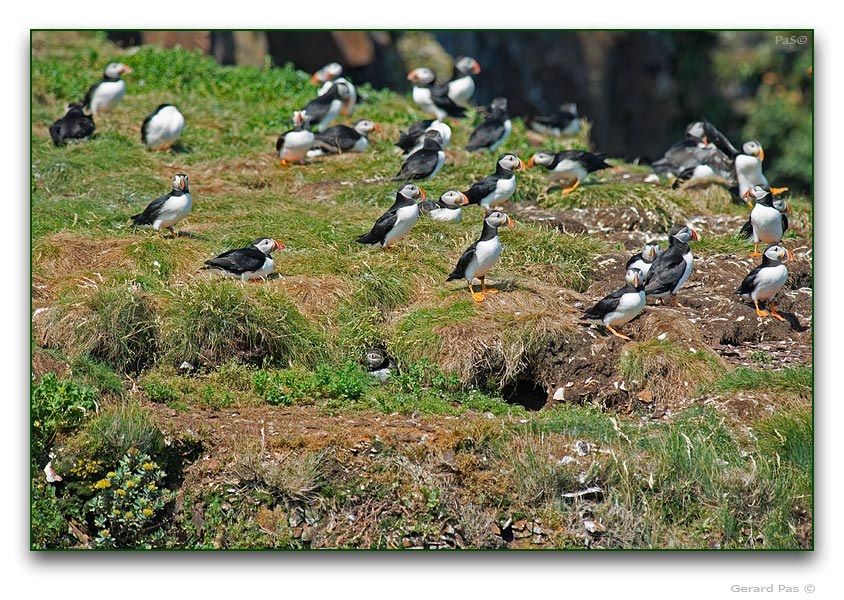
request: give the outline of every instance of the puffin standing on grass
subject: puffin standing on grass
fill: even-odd
[[[442,138],[438,131],[431,131],[425,132],[422,148],[409,156],[404,162],[398,174],[391,179],[395,181],[422,180],[430,180],[436,175],[443,165],[445,160],[445,154],[441,145]]]
[[[307,113],[310,119],[309,128],[322,132],[329,128],[333,122],[341,112],[343,106],[343,102],[350,97],[350,84],[343,81],[332,82],[332,84],[327,92],[310,101],[302,110]]]
[[[423,110],[432,115],[438,120],[442,120],[448,116],[459,118],[465,117],[466,109],[453,101],[448,95],[448,86],[437,87],[434,85],[435,75],[431,68],[421,67],[412,70],[406,78],[414,84],[412,94],[413,101]]]
[[[83,108],[87,108],[91,112],[94,119],[101,113],[109,112],[118,104],[125,94],[127,85],[121,76],[132,72],[131,68],[122,63],[112,62],[106,66],[102,80],[89,88],[82,102]]]
[[[343,72],[343,68],[339,63],[333,62],[326,65],[312,75],[312,83],[321,85],[318,91],[319,96],[326,94],[331,88],[333,84],[341,82],[348,86],[349,94],[347,98],[343,99],[342,106],[340,113],[347,116],[351,116],[354,112],[358,100],[355,86],[347,79],[342,76]]]
[[[468,197],[460,191],[454,190],[448,190],[442,194],[436,202],[432,201],[425,201],[420,204],[420,213],[428,216],[435,221],[457,223],[461,222],[462,218],[462,206],[468,205]]]
[[[313,148],[315,140],[315,134],[308,129],[309,115],[304,111],[295,111],[292,119],[294,124],[293,129],[281,135],[276,142],[276,148],[281,159],[281,164],[284,166],[297,162],[304,164],[304,160],[307,155],[309,150]]]
[[[517,156],[513,154],[505,154],[497,160],[495,173],[476,182],[464,193],[469,199],[469,204],[476,204],[487,210],[508,200],[514,193],[516,189],[516,183],[515,171],[525,170],[524,162]]]
[[[143,145],[152,150],[164,150],[170,147],[179,137],[185,126],[185,118],[173,104],[161,104],[143,122],[141,128],[141,140]]]
[[[88,138],[93,135],[95,128],[95,124],[93,118],[83,112],[81,103],[70,103],[66,114],[52,123],[49,129],[50,134],[55,146],[62,146],[69,140],[80,140]]]
[[[577,105],[574,103],[564,103],[558,108],[556,112],[548,116],[539,116],[533,117],[530,121],[530,128],[539,133],[549,134],[558,137],[563,137],[576,135],[581,129],[581,124],[578,116]]]
[[[761,265],[753,269],[744,279],[735,293],[740,295],[743,299],[753,301],[758,316],[762,317],[767,316],[769,312],[759,308],[759,302],[769,300],[770,315],[781,321],[786,321],[775,309],[774,302],[774,297],[783,287],[788,277],[788,272],[786,267],[783,263],[794,257],[790,251],[779,245],[771,245],[764,251]]]
[[[475,90],[475,84],[472,76],[479,74],[481,70],[478,62],[474,58],[467,56],[462,56],[455,59],[452,79],[446,84],[448,97],[455,103],[459,105],[467,105]]]
[[[678,307],[677,293],[688,278],[692,270],[694,261],[692,253],[688,244],[689,240],[699,240],[698,234],[690,227],[680,224],[675,224],[669,232],[669,246],[665,251],[655,258],[644,282],[646,296],[663,297],[670,295],[673,301],[673,306]]]
[[[657,242],[647,242],[641,252],[634,255],[626,262],[626,269],[635,268],[641,270],[641,278],[643,285],[645,278],[649,272],[653,261],[663,252]]]
[[[740,230],[741,234],[752,238],[754,243],[754,251],[749,255],[752,257],[761,256],[758,247],[760,243],[769,244],[778,244],[781,240],[788,227],[788,219],[785,213],[790,212],[790,207],[785,200],[779,198],[775,199],[771,193],[771,189],[766,186],[756,185],[746,191],[744,196],[749,202],[752,198],[755,203],[750,215],[750,219]]]
[[[266,279],[273,269],[274,262],[270,255],[274,251],[280,250],[284,248],[282,244],[271,238],[258,238],[247,247],[227,251],[214,258],[205,261],[206,266],[201,269],[215,271],[225,276],[240,278],[243,282],[255,279]]]
[[[418,200],[423,200],[427,197],[425,191],[413,184],[408,183],[401,186],[397,192],[394,204],[383,214],[377,220],[369,233],[363,235],[356,239],[357,243],[366,244],[371,246],[380,245],[382,249],[386,250],[401,238],[405,236],[417,221],[419,213],[419,207]]]
[[[491,115],[473,131],[466,146],[466,150],[470,151],[482,150],[495,151],[505,142],[512,132],[512,124],[508,116],[506,98],[499,97],[492,100],[490,107]]]
[[[528,168],[537,165],[545,166],[553,182],[564,179],[569,180],[574,180],[573,184],[562,188],[565,195],[574,191],[588,174],[596,171],[613,167],[604,161],[608,154],[577,150],[566,150],[557,153],[542,151],[535,154],[529,159]],[[549,191],[559,190],[561,186],[552,186]]]
[[[168,229],[175,238],[177,234],[173,226],[186,217],[192,208],[192,199],[189,191],[188,176],[182,173],[174,175],[171,192],[152,201],[143,212],[129,217],[133,220],[131,227],[151,226],[158,233],[163,228]]]
[[[368,135],[373,132],[380,131],[379,125],[369,120],[360,120],[355,123],[354,128],[343,125],[332,126],[323,132],[314,133],[314,148],[307,152],[308,158],[325,154],[339,154],[351,152],[364,152],[369,146]]]
[[[407,132],[402,132],[399,139],[395,144],[397,147],[401,148],[403,154],[408,155],[413,153],[422,148],[424,134],[428,131],[434,130],[440,133],[442,138],[441,145],[444,150],[449,145],[452,134],[451,128],[446,124],[441,121],[433,119],[414,121],[409,127]]]
[[[477,302],[484,302],[486,293],[498,293],[499,289],[488,289],[485,284],[485,276],[498,261],[502,248],[498,235],[498,230],[500,226],[511,227],[513,223],[512,219],[506,214],[498,210],[490,210],[485,214],[482,232],[479,240],[470,246],[462,255],[452,273],[448,276],[447,281],[459,279],[465,279],[473,299]],[[476,293],[473,288],[473,282],[476,277],[481,281],[481,293]]]
[[[591,308],[587,309],[581,319],[590,321],[595,324],[602,324],[614,335],[630,341],[630,338],[614,328],[619,328],[640,314],[646,305],[646,296],[644,288],[644,276],[638,268],[629,268],[626,273],[626,285],[603,298]]]

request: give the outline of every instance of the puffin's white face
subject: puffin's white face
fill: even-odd
[[[643,258],[652,261],[662,253],[661,249],[659,245],[655,243],[647,243],[644,247],[642,253]]]
[[[426,193],[419,187],[414,184],[407,183],[403,185],[399,190],[399,194],[410,200],[416,201],[421,198],[423,201],[426,197]]]
[[[330,81],[336,78],[341,76],[343,72],[343,68],[338,62],[333,62],[323,67],[324,72],[325,80]]]
[[[189,191],[188,180],[188,176],[185,174],[175,174],[173,180],[173,190],[185,191]]]
[[[274,251],[283,249],[284,247],[281,243],[271,238],[260,238],[253,241],[251,245],[258,249],[266,255],[270,255]]]
[[[435,82],[435,73],[429,68],[425,67],[421,67],[412,70],[407,77],[408,80],[415,84],[426,85]]]
[[[691,240],[697,241],[699,238],[698,234],[691,228],[687,226],[685,226],[672,237],[683,243],[687,243]]]
[[[764,151],[761,145],[761,143],[755,140],[751,140],[744,143],[742,147],[742,152],[746,155],[754,156],[758,158],[760,162],[764,160]]]
[[[448,190],[441,195],[440,199],[442,203],[452,208],[463,206],[468,204],[469,200],[467,196],[458,190]]]
[[[704,124],[700,121],[691,123],[686,130],[687,135],[693,136],[698,139],[705,140]]]
[[[746,191],[744,195],[746,199],[751,200],[759,201],[763,199],[770,194],[770,190],[761,185],[755,185]]]
[[[553,160],[554,156],[551,152],[542,151],[535,154],[530,158],[528,163],[528,167],[531,167],[535,165],[546,166],[550,164]]]
[[[370,120],[361,120],[356,122],[354,127],[355,131],[362,135],[365,135],[373,132],[374,131],[380,131],[380,127],[374,122]]]
[[[108,77],[113,78],[120,78],[121,75],[131,73],[131,69],[126,65],[122,63],[113,62],[108,64],[103,73]]]
[[[302,110],[303,111],[295,111],[292,120],[295,125],[301,125],[303,126],[310,120],[306,111]]]
[[[506,154],[499,159],[498,164],[502,167],[509,170],[516,171],[520,171],[525,169],[525,164],[520,158],[515,155],[511,154]]]
[[[472,74],[473,75],[480,73],[480,65],[474,58],[466,56],[468,57],[462,57],[454,64],[458,72],[464,75]]]
[[[486,214],[484,219],[486,223],[493,227],[498,228],[502,226],[511,227],[513,223],[512,219],[506,214],[499,210],[490,210]]]
[[[771,245],[763,252],[764,256],[772,260],[777,260],[781,262],[785,262],[793,258],[793,253],[780,245]]]
[[[642,277],[642,273],[640,269],[636,268],[632,268],[627,270],[625,279],[628,284],[634,287],[638,287]]]
[[[381,350],[377,349],[369,349],[366,354],[366,361],[369,367],[372,368],[378,367],[380,365],[384,362],[385,356]]]

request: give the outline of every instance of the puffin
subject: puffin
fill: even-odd
[[[625,324],[640,314],[646,305],[646,295],[644,287],[644,274],[637,268],[628,268],[625,279],[626,285],[606,296],[592,307],[586,310],[581,318],[597,325],[603,325],[614,335],[627,340],[631,339],[616,329]]]
[[[425,133],[422,148],[412,154],[404,161],[398,174],[391,179],[395,181],[422,180],[431,180],[444,165],[445,155],[441,145],[442,138],[438,131],[433,130]]]
[[[548,151],[542,151],[535,154],[529,159],[528,166],[540,165],[545,166],[551,176],[552,180],[567,179],[574,179],[574,183],[567,187],[563,187],[563,193],[568,194],[575,190],[589,173],[613,167],[605,162],[607,154],[578,150],[566,150],[555,153]],[[552,186],[551,190],[560,189]]]
[[[749,140],[742,145],[742,152],[735,157],[735,168],[738,185],[738,190],[740,198],[748,198],[747,193],[753,186],[758,185],[769,187],[769,183],[762,171],[762,163],[764,159],[764,151],[761,144],[758,140]],[[789,189],[785,187],[783,188],[769,188],[775,196]]]
[[[758,245],[762,243],[771,245],[779,243],[788,227],[788,219],[785,213],[790,212],[790,207],[784,199],[774,198],[769,187],[761,185],[755,185],[746,191],[744,197],[749,200],[753,199],[755,203],[750,215],[750,219],[739,232],[747,237],[752,237],[754,244],[754,252],[749,256],[754,257],[763,255],[758,251]]]
[[[332,82],[331,86],[327,92],[310,101],[302,110],[310,117],[310,130],[316,128],[317,131],[322,132],[326,130],[341,112],[343,102],[350,97],[350,83],[342,82]]]
[[[561,104],[553,115],[532,117],[529,122],[531,129],[539,133],[549,134],[558,137],[566,137],[576,135],[581,130],[581,126],[576,103],[569,103]]]
[[[372,246],[380,245],[382,249],[386,250],[402,237],[406,235],[416,222],[419,214],[419,207],[418,200],[425,200],[426,194],[422,189],[412,183],[406,183],[398,189],[395,202],[388,210],[377,219],[370,232],[357,238],[356,242]]]
[[[495,151],[507,140],[512,130],[512,124],[508,116],[506,98],[498,97],[491,101],[491,115],[473,131],[466,146],[466,150],[471,151],[482,150]]]
[[[312,83],[321,85],[318,91],[318,95],[322,96],[330,90],[333,84],[342,82],[348,86],[349,90],[349,96],[343,100],[340,114],[350,116],[354,113],[358,98],[355,86],[347,79],[342,77],[343,71],[343,67],[338,63],[332,62],[315,72],[312,76]]]
[[[141,141],[144,146],[153,150],[163,150],[169,148],[179,137],[185,126],[185,118],[173,104],[160,104],[143,122],[141,128]]]
[[[452,78],[446,83],[448,97],[456,104],[464,106],[468,104],[475,90],[475,84],[472,76],[480,73],[481,69],[479,63],[474,58],[467,56],[460,56],[455,60]]]
[[[315,141],[315,134],[308,129],[309,116],[307,112],[303,111],[295,111],[292,120],[294,124],[293,129],[286,132],[279,137],[276,143],[276,147],[283,166],[289,165],[298,162],[304,164],[304,160],[309,150],[313,148]]]
[[[423,137],[426,132],[434,130],[440,133],[442,138],[441,146],[444,150],[449,145],[452,134],[451,128],[445,123],[441,121],[433,119],[414,121],[409,127],[407,132],[401,132],[399,140],[394,144],[402,150],[402,154],[408,155],[422,148]]]
[[[447,86],[438,87],[434,85],[435,75],[431,69],[426,67],[420,67],[412,70],[406,78],[413,83],[412,99],[423,110],[432,115],[438,120],[442,120],[448,116],[462,119],[466,114],[466,109],[453,101],[448,95],[448,90]]]
[[[486,212],[483,223],[483,228],[480,238],[463,253],[454,269],[448,277],[446,281],[465,279],[473,299],[477,302],[484,302],[486,293],[497,293],[498,289],[490,289],[485,286],[485,276],[497,262],[501,253],[502,246],[498,236],[498,229],[503,226],[510,227],[514,224],[512,219],[506,214],[499,210],[494,209]],[[481,281],[481,292],[477,293],[473,288],[473,282],[476,277]]]
[[[255,279],[266,279],[273,269],[274,263],[270,253],[285,248],[282,244],[271,238],[257,238],[248,247],[230,250],[223,253],[214,258],[204,261],[206,266],[201,269],[215,271],[225,276],[240,278],[243,282]]]
[[[118,104],[125,94],[126,90],[126,83],[121,77],[132,72],[131,68],[122,63],[112,62],[105,67],[103,79],[89,88],[82,102],[83,107],[90,111],[95,120],[100,113],[109,112]]]
[[[692,253],[688,244],[689,240],[698,240],[699,236],[691,227],[681,224],[675,224],[669,232],[669,245],[667,249],[655,258],[647,275],[644,282],[644,288],[647,296],[662,297],[669,295],[673,298],[673,306],[678,307],[677,293],[688,278],[692,270],[694,261]]]
[[[644,246],[641,252],[634,255],[626,262],[626,269],[637,268],[641,273],[642,282],[644,285],[644,279],[648,274],[652,264],[656,257],[660,255],[662,251],[658,243],[654,242],[647,242]]]
[[[397,364],[382,348],[371,348],[366,351],[365,356],[365,360],[367,364],[367,372],[370,378],[380,384],[384,384],[392,377],[392,373],[397,370]]]
[[[84,113],[81,103],[69,103],[66,114],[52,123],[49,129],[50,135],[55,146],[62,146],[69,140],[80,140],[89,138],[93,135],[95,128],[95,124],[92,117]]]
[[[469,204],[476,204],[481,206],[485,211],[508,200],[514,193],[516,189],[516,183],[515,171],[521,171],[525,169],[524,162],[517,156],[513,154],[505,154],[499,158],[496,164],[496,170],[494,174],[483,178],[476,182],[467,190],[463,192],[469,199]]]
[[[325,154],[340,154],[350,152],[364,152],[368,147],[368,135],[373,132],[380,131],[380,126],[371,120],[360,120],[355,123],[354,128],[343,125],[333,126],[322,132],[314,133],[314,147],[306,153],[308,157],[317,156]]]
[[[448,190],[442,194],[436,202],[432,201],[425,201],[421,203],[419,209],[421,214],[428,216],[435,221],[457,223],[461,222],[462,218],[462,207],[469,203],[468,196],[457,190]]]
[[[738,152],[724,135],[706,120],[692,122],[686,127],[684,139],[670,146],[663,156],[652,164],[655,173],[672,178],[679,178],[683,181],[693,178],[700,178],[717,176],[727,180],[731,185],[735,183],[735,178],[733,161]],[[706,168],[695,172],[696,167],[705,166]]]
[[[174,225],[186,217],[192,208],[192,199],[189,190],[188,178],[186,174],[179,173],[174,175],[171,192],[152,201],[142,213],[131,216],[133,227],[150,226],[159,234],[162,227],[168,229],[175,238],[176,234]]]
[[[785,248],[777,244],[769,246],[762,254],[763,258],[761,265],[753,269],[744,279],[734,293],[739,295],[745,300],[753,301],[757,315],[761,317],[768,316],[769,312],[759,308],[759,302],[769,301],[770,315],[781,321],[786,321],[775,309],[774,300],[775,295],[782,289],[788,277],[788,272],[784,263],[793,258],[793,254]]]

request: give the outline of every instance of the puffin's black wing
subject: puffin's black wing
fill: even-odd
[[[726,156],[731,164],[740,153],[724,134],[717,129],[710,122],[703,120],[704,133],[707,138],[707,140],[713,144]]]
[[[657,174],[664,174],[670,172],[678,173],[694,167],[701,163],[700,149],[698,146],[699,142],[692,139],[685,139],[676,143],[669,147],[661,158],[653,162],[652,167]]]
[[[763,267],[762,266],[758,266],[751,271],[744,279],[739,287],[734,293],[739,295],[746,294],[750,294],[756,286],[756,277]]]
[[[752,227],[752,223],[749,218],[746,223],[744,223],[740,230],[739,235],[749,239],[752,235],[753,230]]]
[[[391,208],[377,219],[370,232],[359,237],[356,241],[363,244],[381,244],[384,240],[387,234],[395,225],[397,221],[397,215],[398,209]]]
[[[152,225],[159,212],[165,203],[171,196],[171,194],[167,194],[152,201],[143,212],[130,217],[133,221],[132,226]]]
[[[406,153],[413,149],[425,131],[413,132],[409,131],[405,133],[401,133],[399,140],[394,144],[398,147],[402,149],[404,153]]]
[[[50,135],[53,141],[55,146],[61,146],[64,142],[62,134],[62,119],[60,118],[52,123],[49,129]]]
[[[338,125],[329,128],[322,132],[318,132],[314,133],[314,146],[331,153],[341,153],[351,150],[355,144],[362,136],[353,129],[344,125]]]
[[[280,135],[276,143],[276,150],[280,152],[284,144],[285,137],[287,134],[292,132],[294,130],[290,130]]]
[[[319,125],[319,124],[328,113],[333,98],[327,98],[328,94],[327,94],[310,101],[302,110],[306,112],[309,117],[309,127],[314,128]]]
[[[504,122],[500,119],[489,119],[484,122],[473,131],[466,146],[466,150],[470,151],[483,149],[491,146],[503,136],[505,129]]]
[[[783,235],[787,229],[789,225],[789,221],[787,215],[783,213],[782,216],[782,229]]]
[[[494,191],[497,185],[498,179],[496,176],[492,175],[483,178],[475,183],[467,190],[463,193],[469,198],[469,204],[479,204],[481,200]]]
[[[431,99],[434,104],[440,108],[446,111],[449,116],[460,118],[465,117],[466,109],[463,107],[456,104],[448,95],[448,90],[447,86],[443,86],[439,87],[431,87]]]
[[[672,252],[669,250],[654,259],[645,281],[645,290],[646,294],[663,294],[671,292],[676,284],[685,272],[686,264],[682,253]]]
[[[147,143],[148,128],[149,124],[152,119],[157,113],[152,113],[144,119],[141,128],[141,139],[143,144]]]
[[[449,281],[457,279],[464,278],[466,270],[472,259],[475,255],[478,242],[475,242],[466,250],[460,258],[456,266],[452,272],[448,277],[446,281]]]
[[[98,82],[89,87],[84,98],[82,102],[83,108],[90,108],[90,104],[93,96],[97,88],[102,82]]]
[[[256,271],[262,267],[266,260],[266,255],[258,249],[253,247],[230,250],[214,258],[204,261],[207,266],[202,269],[211,269],[218,268],[238,275],[248,272],[252,272]]]
[[[609,313],[617,309],[620,299],[624,294],[636,290],[630,286],[626,286],[617,290],[606,296],[592,307],[584,311],[584,318],[591,319],[601,319]]]
[[[439,160],[438,151],[422,149],[409,156],[402,166],[399,173],[391,179],[395,181],[416,180],[423,179],[429,176],[436,166]]]
[[[438,203],[434,201],[427,200],[419,203],[419,212],[425,215],[429,215],[431,211],[435,210],[439,207]]]

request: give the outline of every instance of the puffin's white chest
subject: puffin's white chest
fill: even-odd
[[[305,130],[300,131],[291,131],[285,134],[283,144],[279,156],[283,159],[294,162],[302,160],[306,155],[308,150],[313,146],[314,140],[314,136],[312,132]]]
[[[434,116],[438,119],[441,119],[447,116],[447,112],[435,105],[432,99],[431,89],[415,86],[412,93],[412,97],[415,103],[423,110]]]
[[[735,166],[739,189],[739,193],[741,197],[751,188],[756,185],[768,185],[768,181],[765,177],[762,171],[762,163],[755,157],[749,155],[739,154],[735,160]]]
[[[757,273],[754,284],[754,287],[750,295],[750,300],[766,300],[774,297],[781,289],[784,285],[788,277],[788,272],[785,264],[780,264],[775,266],[763,268]]]
[[[480,201],[480,205],[487,210],[494,206],[502,203],[509,199],[514,193],[516,189],[516,176],[506,178],[502,178],[498,180],[492,193]]]
[[[646,296],[644,290],[623,294],[619,299],[616,309],[608,313],[603,317],[602,321],[604,325],[617,326],[623,325],[638,315],[643,309],[646,303]]]
[[[90,109],[93,114],[110,111],[122,98],[125,94],[126,90],[126,83],[122,79],[117,81],[104,81],[98,84],[91,98]]]
[[[350,151],[353,152],[364,152],[368,147],[368,137],[363,136],[356,141]]]
[[[265,259],[264,264],[257,270],[253,272],[245,272],[241,275],[242,281],[247,281],[251,279],[264,278],[272,272],[274,265],[273,259],[268,255]]]
[[[512,131],[512,123],[508,118],[504,123],[504,131],[500,139],[490,146],[490,151],[493,151],[497,149],[507,140],[510,135]]]
[[[396,241],[408,233],[410,229],[414,226],[418,218],[419,210],[418,204],[414,204],[400,208],[397,212],[397,221],[391,230],[387,232],[382,247],[391,246]]]
[[[502,250],[502,246],[497,236],[489,240],[482,241],[477,243],[474,256],[466,270],[466,280],[471,284],[474,278],[479,278],[483,276],[495,265],[498,260]]]
[[[156,232],[163,227],[166,228],[171,227],[186,217],[192,208],[192,199],[190,193],[185,193],[178,196],[171,196],[162,206],[153,224],[153,228]]]
[[[460,208],[453,209],[449,208],[436,208],[431,210],[429,214],[430,218],[436,221],[443,222],[459,223],[462,219],[462,209]]]
[[[168,147],[177,140],[184,128],[185,122],[183,115],[174,106],[169,106],[162,109],[152,117],[146,126],[146,144],[149,148],[156,149],[163,149]]]
[[[466,75],[448,83],[448,96],[457,104],[466,104],[471,98],[475,90],[475,84],[473,79],[470,75]]]
[[[753,209],[751,213],[751,222],[753,230],[753,239],[754,243],[763,242],[763,243],[776,244],[782,239],[783,232],[782,227],[782,214],[775,208],[757,204]]]
[[[675,286],[672,292],[673,294],[677,294],[677,293],[682,286],[689,277],[691,273],[693,268],[694,260],[691,250],[689,250],[683,255],[683,259],[685,263],[685,268],[683,274]]]
[[[586,177],[587,173],[586,169],[579,162],[569,159],[563,159],[557,164],[551,172],[551,176],[555,179],[564,178],[576,177],[578,181],[582,181]]]

